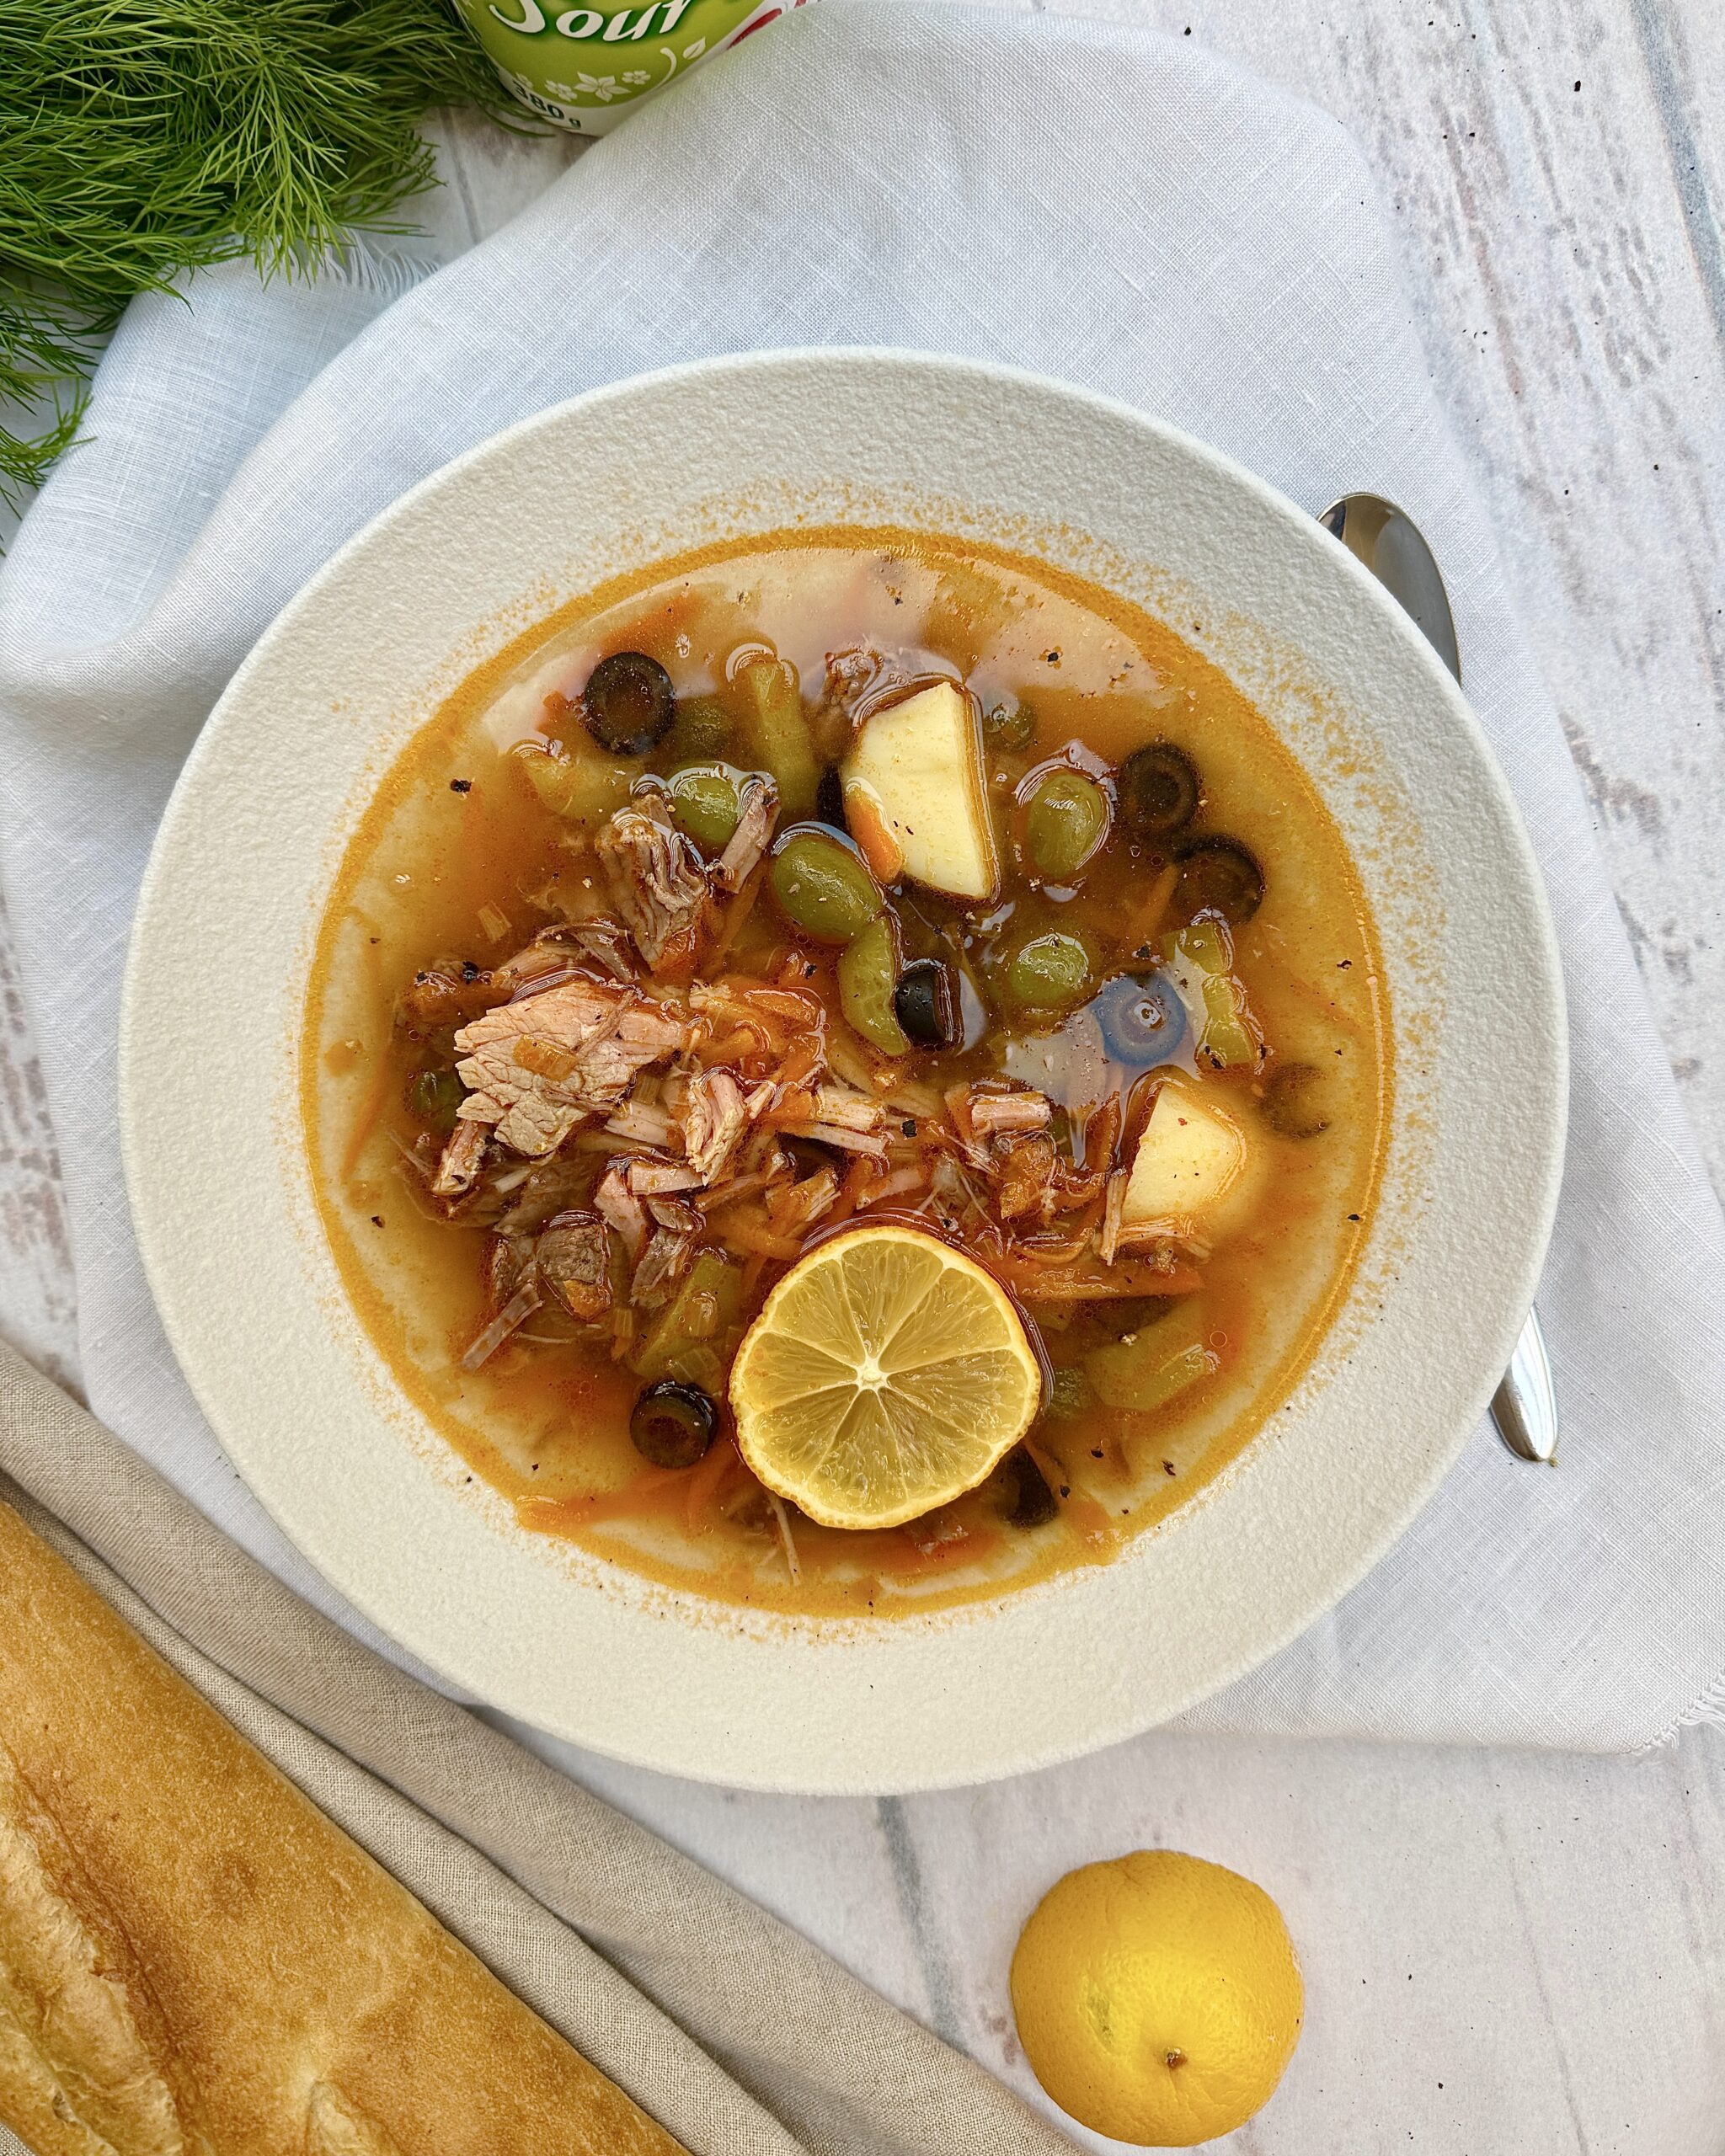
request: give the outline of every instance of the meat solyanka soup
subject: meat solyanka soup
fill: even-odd
[[[1371,921],[1335,824],[1257,711],[1167,624],[1030,560],[899,531],[831,529],[694,553],[562,610],[476,674],[411,743],[353,839],[323,926],[308,1006],[303,1097],[321,1207],[351,1296],[381,1353],[470,1471],[508,1496],[526,1526],[706,1596],[781,1609],[884,1615],[979,1596],[1113,1556],[1231,1462],[1292,1389],[1338,1304],[1367,1230],[1388,1113],[1388,1025]]]

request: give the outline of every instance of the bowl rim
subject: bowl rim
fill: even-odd
[[[360,1613],[446,1680],[590,1749],[658,1770],[737,1786],[837,1793],[956,1786],[1049,1765],[1117,1742],[1185,1710],[1271,1658],[1337,1603],[1377,1564],[1428,1502],[1482,1416],[1533,1295],[1550,1238],[1562,1179],[1567,1091],[1567,1039],[1561,967],[1545,883],[1512,793],[1471,705],[1416,627],[1368,570],[1288,497],[1225,453],[1127,402],[1032,370],[906,348],[825,345],[723,354],[676,364],[599,386],[512,423],[430,472],[356,529],[281,607],[231,678],[195,739],[167,805],[140,889],[128,951],[120,1011],[119,1078],[121,1145],[126,1183],[145,1271],[170,1343],[200,1406],[251,1489],[288,1539]],[[1471,778],[1493,795],[1535,940],[1529,978],[1549,1107],[1523,1223],[1515,1314],[1505,1307],[1443,1443],[1434,1444],[1370,1543],[1333,1567],[1327,1590],[1151,1716],[1118,1711],[1083,1736],[1014,1742],[983,1765],[970,1758],[923,1773],[740,1772],[734,1757],[708,1768],[655,1743],[636,1744],[566,1727],[506,1699],[402,1625],[398,1607],[308,1544],[303,1520],[275,1481],[254,1472],[253,1447],[229,1434],[238,1427],[184,1292],[172,1219],[164,1217],[161,1152],[144,1097],[164,1046],[152,1000],[152,971],[171,924],[188,821],[252,690],[318,604],[341,588],[355,566],[424,509],[535,438],[657,396],[831,370],[895,383],[914,376],[988,394],[1051,398],[1089,420],[1123,427],[1210,472],[1288,532],[1308,532],[1330,566],[1410,657],[1467,755]],[[895,1632],[917,1621],[895,1618]]]

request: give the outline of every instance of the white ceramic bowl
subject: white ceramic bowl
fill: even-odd
[[[819,1790],[899,1790],[974,1781],[1064,1758],[1162,1721],[1258,1664],[1348,1590],[1411,1519],[1478,1421],[1527,1307],[1546,1241],[1561,1166],[1566,1080],[1560,973],[1538,874],[1505,786],[1456,687],[1391,600],[1308,516],[1221,456],[1124,406],[1013,371],[919,355],[835,350],[706,361],[592,393],[493,439],[413,490],[347,545],[280,615],[232,680],[195,746],[162,827],[136,917],[123,1022],[122,1107],[130,1190],[148,1273],[180,1363],[233,1461],[291,1539],[355,1605],[432,1668],[496,1707],[596,1750],[672,1772],[743,1785]],[[728,1614],[519,1529],[502,1499],[469,1483],[382,1365],[347,1305],[315,1211],[299,1132],[295,1060],[318,917],[343,848],[380,774],[444,695],[526,622],[617,570],[707,539],[802,522],[885,522],[993,537],[1094,578],[1177,623],[1257,700],[1317,782],[1354,846],[1385,947],[1397,1041],[1397,1092],[1386,1184],[1365,1263],[1343,1310],[1290,1404],[1226,1475],[1116,1561],[989,1604],[879,1625]],[[184,1013],[209,1006],[221,1010],[187,1055]]]

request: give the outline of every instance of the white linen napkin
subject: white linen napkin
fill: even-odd
[[[183,755],[225,680],[270,616],[338,544],[407,486],[494,430],[596,383],[717,350],[828,343],[910,344],[1012,361],[1123,397],[1217,445],[1310,508],[1361,487],[1400,499],[1429,535],[1450,584],[1469,690],[1532,830],[1554,900],[1570,987],[1573,1101],[1566,1190],[1541,1298],[1567,1429],[1556,1472],[1514,1463],[1483,1429],[1413,1529],[1340,1607],[1268,1665],[1189,1717],[1204,1727],[1632,1749],[1725,1705],[1724,1390],[1725,1233],[1658,1044],[1551,703],[1520,638],[1493,539],[1432,392],[1391,232],[1359,153],[1328,119],[1180,41],[1085,19],[869,1],[795,15],[633,118],[499,234],[396,296],[410,270],[361,262],[307,285],[263,286],[242,266],[200,275],[178,300],[136,302],[99,375],[87,435],[34,506],[0,579],[0,860],[68,1183],[90,1402],[210,1514],[300,1589],[363,1630],[260,1513],[200,1420],[158,1328],[129,1229],[115,1131],[115,1022],[127,928],[149,842]],[[222,1022],[222,984],[187,1027]]]

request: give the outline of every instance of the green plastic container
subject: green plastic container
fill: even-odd
[[[620,8],[562,6],[554,0],[454,0],[457,11],[478,37],[505,85],[522,104],[548,121],[577,134],[598,136],[610,131],[637,103],[772,21],[805,0],[649,0],[649,4]]]

